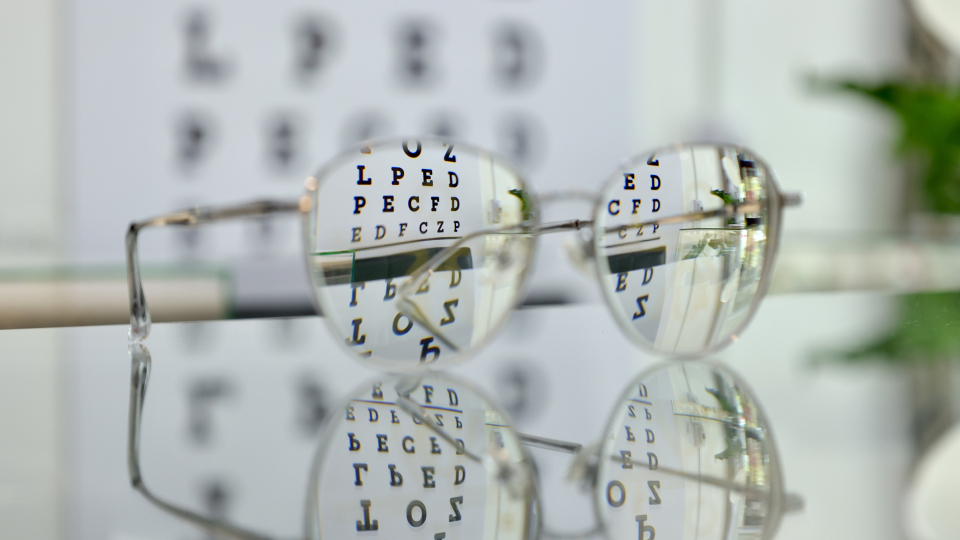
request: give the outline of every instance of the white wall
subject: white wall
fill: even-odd
[[[890,157],[898,129],[893,116],[862,98],[838,93],[818,93],[809,88],[808,77],[855,78],[870,81],[893,77],[904,70],[906,59],[904,14],[898,0],[727,1],[711,0],[686,0],[675,2],[635,2],[631,71],[635,102],[631,116],[634,146],[639,149],[685,139],[730,139],[748,146],[766,158],[778,172],[784,188],[806,191],[804,207],[790,210],[785,221],[786,232],[834,232],[895,231],[901,173]]]
[[[61,76],[58,7],[54,0],[0,1],[0,272],[16,267],[49,264],[57,260],[63,232],[59,198],[60,132],[58,123]],[[60,419],[59,352],[56,334],[37,332],[0,333],[0,537],[50,540],[60,537],[62,470],[60,465],[62,437]]]
[[[0,6],[0,139],[0,259],[5,267],[12,262],[51,261],[61,243],[63,221],[60,214],[59,187],[60,144],[59,105],[62,75],[59,53],[60,46],[57,4],[52,0],[3,2]]]

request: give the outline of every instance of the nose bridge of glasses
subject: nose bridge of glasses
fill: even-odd
[[[542,224],[538,229],[538,233],[554,232],[558,229],[565,230],[571,227],[556,227],[562,223],[580,223],[580,226],[572,227],[578,229],[591,222],[600,194],[582,190],[573,189],[547,192],[539,195],[537,199],[539,215],[539,220]],[[582,211],[586,207],[586,214]]]
[[[593,489],[596,484],[599,474],[601,443],[593,443],[579,450],[576,454],[568,469],[566,478],[568,482],[579,486],[584,492],[588,492]]]
[[[537,200],[540,205],[554,204],[558,202],[579,201],[591,204],[595,204],[599,199],[599,194],[595,192],[575,189],[569,190],[550,191],[539,194]]]

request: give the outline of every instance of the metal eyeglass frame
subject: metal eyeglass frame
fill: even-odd
[[[128,472],[132,486],[156,506],[215,535],[246,540],[269,540],[270,537],[202,515],[159,498],[146,487],[140,468],[140,440],[143,410],[152,361],[149,352],[143,342],[149,336],[152,321],[143,289],[138,250],[139,233],[144,229],[166,227],[192,227],[236,219],[298,213],[305,217],[311,208],[311,199],[305,195],[294,201],[262,200],[236,205],[216,207],[197,207],[130,223],[126,233],[125,242],[130,314],[129,351],[131,358],[131,386],[128,427]],[[464,242],[482,235],[497,234],[517,234],[536,235],[591,228],[594,220],[568,220],[543,224],[522,223],[518,227],[487,229],[470,233],[439,253],[413,272],[405,283],[398,286],[399,305],[402,311],[409,295]],[[765,249],[765,260],[774,260],[778,248],[780,232],[780,213],[783,207],[799,205],[802,200],[802,195],[780,191],[775,175],[766,163],[757,158],[771,175],[770,190],[769,223],[775,233]],[[759,209],[758,203],[731,203],[715,210],[681,214],[630,225],[631,227],[688,222],[755,212]],[[538,202],[565,200],[592,200],[596,206],[593,215],[597,215],[600,202],[599,196],[578,191],[543,194]],[[749,314],[734,334],[738,334],[749,322],[766,291],[774,264],[768,264],[764,267],[757,293],[753,299]],[[524,442],[568,451],[581,445],[521,435]],[[727,344],[728,340],[696,355],[708,354]],[[446,432],[431,423],[432,428],[444,436]],[[727,148],[743,150],[735,145],[722,145]],[[672,147],[666,147],[652,153],[657,154]],[[617,227],[607,232],[615,232],[621,228]]]

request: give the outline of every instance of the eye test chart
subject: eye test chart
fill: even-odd
[[[456,6],[440,1],[389,2],[169,2],[138,5],[112,0],[73,1],[69,13],[70,64],[68,190],[71,256],[85,262],[120,261],[123,254],[121,236],[127,222],[191,206],[225,204],[266,197],[293,199],[303,192],[303,181],[341,151],[367,138],[430,135],[463,141],[498,152],[518,164],[538,191],[572,188],[595,189],[631,150],[627,117],[631,94],[642,90],[628,86],[629,4],[623,0],[590,7],[576,2],[474,2]],[[198,260],[224,265],[232,280],[238,304],[262,302],[309,303],[301,254],[300,227],[294,218],[279,217],[187,230],[150,231],[142,236],[142,261],[173,263]]]

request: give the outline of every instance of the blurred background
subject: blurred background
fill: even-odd
[[[779,538],[959,538],[960,526],[950,508],[960,501],[960,438],[952,428],[960,410],[960,302],[952,291],[960,287],[960,179],[960,107],[957,90],[960,8],[943,0],[626,1],[504,0],[451,5],[441,1],[167,1],[142,4],[111,0],[0,2],[0,329],[0,538],[203,538],[140,500],[127,485],[124,450],[128,370],[124,324],[128,319],[122,236],[128,222],[186,207],[300,196],[304,179],[341,150],[369,136],[438,134],[494,149],[517,161],[540,191],[567,188],[596,189],[623,159],[677,140],[720,140],[746,145],[773,164],[785,188],[806,193],[804,206],[789,210],[773,293],[742,340],[719,355],[752,384],[777,429],[788,487],[806,498],[806,512],[786,519]],[[374,374],[349,363],[314,315],[296,219],[272,218],[199,229],[145,233],[140,248],[155,320],[165,321],[150,339],[156,367],[143,460],[156,490],[192,506],[287,536],[298,533],[307,473],[320,424],[341,394]],[[623,382],[654,361],[628,344],[605,312],[596,286],[565,261],[563,238],[547,237],[526,303],[508,333],[457,372],[472,377],[512,414],[520,428],[545,436],[586,442],[594,440]],[[542,456],[544,482],[558,485],[546,499],[545,514],[557,530],[578,530],[591,522],[589,500],[563,484],[565,460]]]

